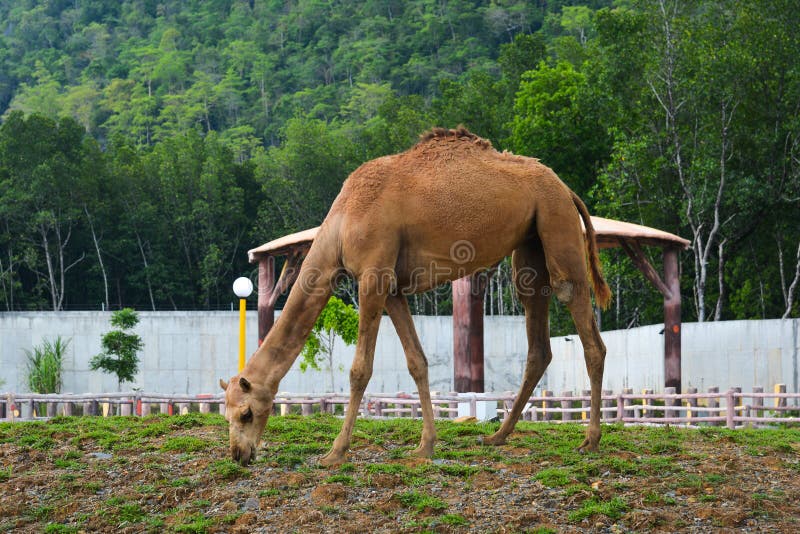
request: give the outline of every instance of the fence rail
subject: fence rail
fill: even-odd
[[[628,389],[618,393],[603,390],[601,414],[603,422],[621,422],[627,424],[668,424],[682,426],[724,426],[728,428],[756,427],[780,423],[800,423],[800,393],[787,393],[785,385],[777,383],[771,392],[764,392],[762,387],[753,387],[751,392],[743,392],[739,386],[723,392],[714,387],[702,394],[692,387],[686,393],[677,394],[672,387],[659,394],[648,390],[638,393]],[[5,394],[0,395],[0,421],[25,421],[46,419],[60,415],[123,416],[145,416],[155,413],[170,414],[184,414],[191,411],[224,413],[224,394],[187,395],[129,392],[79,395]],[[442,418],[465,416],[498,420],[506,418],[516,397],[513,393],[432,393],[435,417]],[[522,418],[533,421],[566,422],[589,422],[590,392],[564,392],[557,396],[548,390],[528,400]],[[342,395],[310,395],[282,393],[275,398],[275,413],[309,415],[315,412],[344,413],[349,399]],[[413,394],[398,393],[393,395],[383,394],[365,394],[359,412],[366,417],[421,417],[420,400]]]

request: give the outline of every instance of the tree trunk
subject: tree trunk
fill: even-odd
[[[149,267],[145,251],[140,237],[138,232],[135,232],[137,243],[142,259],[144,267],[146,284],[147,284],[148,293],[151,303],[152,311],[156,311],[156,308],[149,273]]]
[[[794,277],[787,291],[786,308],[782,318],[787,319],[791,313],[794,301],[795,292],[800,281],[800,243],[799,241],[796,256],[796,264]]]
[[[105,299],[104,303],[105,305],[105,309],[110,309],[109,302],[108,279],[101,252],[98,239],[96,234],[91,215],[90,215],[88,210],[84,205],[84,210],[88,220],[96,252],[102,275]]]

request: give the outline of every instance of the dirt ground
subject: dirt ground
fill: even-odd
[[[491,430],[489,425],[438,424],[440,440],[433,460],[408,456],[421,428],[418,421],[361,422],[357,427],[348,464],[335,468],[319,468],[315,461],[327,448],[340,423],[333,417],[273,418],[265,435],[265,443],[255,464],[243,469],[226,458],[227,429],[221,417],[191,415],[178,417],[124,418],[59,418],[48,423],[0,425],[0,532],[355,532],[800,532],[800,433],[796,430],[694,430],[605,427],[602,453],[582,456],[574,452],[583,431],[578,425],[521,424],[506,447],[482,447],[475,437]]]

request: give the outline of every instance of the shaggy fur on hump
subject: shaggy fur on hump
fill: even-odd
[[[451,141],[462,140],[469,141],[483,148],[492,148],[491,142],[476,135],[471,132],[462,125],[459,125],[456,129],[451,129],[436,127],[420,135],[420,139],[417,145],[421,145],[431,141],[444,140]]]

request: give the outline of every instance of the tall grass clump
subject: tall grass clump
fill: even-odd
[[[51,393],[59,393],[62,385],[62,369],[64,356],[71,340],[64,340],[59,336],[53,341],[44,340],[41,345],[35,346],[31,351],[25,350],[28,361],[28,371],[27,382],[31,392],[44,394]]]

